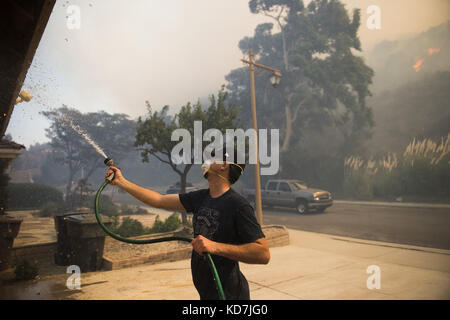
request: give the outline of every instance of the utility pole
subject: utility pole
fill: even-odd
[[[250,76],[251,98],[252,117],[253,123],[253,128],[255,132],[255,150],[256,154],[255,159],[256,159],[256,163],[254,167],[255,177],[255,196],[256,214],[258,222],[262,227],[263,223],[261,194],[260,170],[259,159],[258,131],[256,109],[255,84],[255,67],[257,67],[274,72],[270,79],[271,82],[274,87],[278,86],[280,80],[282,75],[280,71],[276,69],[269,67],[263,65],[256,62],[251,47],[249,53],[249,60],[242,59],[241,61],[249,65]]]

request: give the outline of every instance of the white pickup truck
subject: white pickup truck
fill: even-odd
[[[266,184],[265,188],[261,190],[261,198],[263,206],[278,206],[295,208],[298,213],[303,214],[307,213],[309,210],[314,209],[320,212],[322,212],[333,204],[331,193],[323,190],[309,188],[300,181],[298,180],[283,180],[269,180]],[[243,194],[254,206],[255,196],[255,189],[243,189]]]

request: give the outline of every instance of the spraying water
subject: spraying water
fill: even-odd
[[[100,155],[104,158],[108,158],[108,157],[105,153],[89,136],[86,132],[82,130],[79,126],[74,124],[73,121],[67,118],[63,115],[60,115],[60,119],[67,124],[76,132],[82,136]]]
[[[53,112],[58,115],[58,118],[80,135],[104,158],[108,158],[104,151],[96,144],[88,134],[70,119],[51,106],[53,104],[63,104],[59,97],[62,95],[58,93],[59,87],[58,82],[50,66],[40,62],[39,48],[38,51],[34,57],[31,66],[30,65],[32,71],[26,77],[24,86],[31,92],[37,92],[33,98],[33,102],[39,104],[49,111]],[[50,86],[51,91],[47,90]],[[33,119],[30,115],[31,121]]]

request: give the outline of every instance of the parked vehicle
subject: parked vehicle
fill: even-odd
[[[332,197],[330,192],[318,189],[309,188],[299,180],[289,180],[282,179],[278,180],[269,180],[266,184],[265,188],[261,190],[261,200],[263,206],[277,206],[295,208],[298,213],[304,214],[314,209],[317,211],[322,212],[332,205],[333,203]],[[243,189],[243,194],[254,206],[255,196],[255,189]]]
[[[180,182],[178,182],[173,185],[172,185],[166,190],[166,194],[177,194],[181,193],[181,186]],[[186,193],[189,192],[193,191],[198,190],[198,188],[193,186],[191,183],[187,182],[186,185]]]

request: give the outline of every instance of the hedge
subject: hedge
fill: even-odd
[[[9,196],[9,200],[8,207],[9,210],[20,209],[38,209],[42,207],[45,203],[52,202],[58,204],[63,203],[63,195],[60,191],[53,187],[45,185],[30,183],[12,183],[7,186]]]

